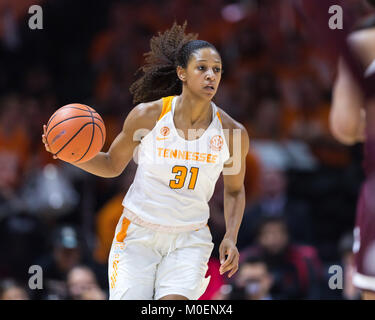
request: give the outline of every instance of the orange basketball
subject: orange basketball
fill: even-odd
[[[100,115],[92,108],[82,104],[75,103],[61,107],[52,115],[47,124],[46,133],[46,139],[52,153],[60,159],[72,163],[83,163],[95,157],[100,151],[105,143],[106,135],[105,125]]]

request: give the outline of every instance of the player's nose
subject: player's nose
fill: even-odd
[[[205,75],[205,79],[208,80],[215,80],[215,74],[212,69],[208,69]]]

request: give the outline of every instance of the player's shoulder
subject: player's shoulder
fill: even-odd
[[[154,101],[142,103],[137,104],[129,113],[125,122],[131,122],[133,128],[134,127],[152,129],[155,125],[162,111],[163,105],[163,100],[159,99]]]
[[[159,117],[163,107],[163,100],[161,97],[161,99],[149,102],[141,103],[140,103],[133,108],[132,112],[136,115],[138,119],[143,118],[157,120]]]

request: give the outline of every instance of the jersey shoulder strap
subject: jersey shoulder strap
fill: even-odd
[[[216,109],[217,110],[216,113],[217,116],[222,126],[222,122],[220,114],[218,110]]]
[[[171,111],[172,101],[174,97],[175,96],[167,96],[169,97],[164,97],[162,98],[163,104],[162,111],[160,115],[158,120],[159,120],[166,114],[170,111]]]

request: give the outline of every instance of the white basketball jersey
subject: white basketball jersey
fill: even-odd
[[[179,135],[174,124],[173,118],[177,96],[163,97],[163,107],[162,112],[154,128],[144,136],[138,147],[138,166],[134,180],[123,201],[124,211],[130,210],[130,220],[136,216],[151,225],[157,225],[175,227],[181,227],[186,230],[202,227],[207,224],[209,216],[209,208],[208,203],[214,191],[216,183],[223,169],[224,163],[231,157],[225,138],[219,113],[215,104],[211,103],[213,118],[209,126],[198,139],[190,140]]]

